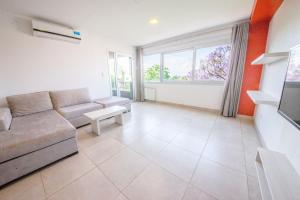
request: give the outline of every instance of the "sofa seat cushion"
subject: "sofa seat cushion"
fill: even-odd
[[[60,113],[67,119],[69,119],[83,116],[83,114],[89,112],[97,110],[103,108],[103,106],[95,103],[83,103],[85,104],[80,104],[66,107],[60,108],[58,109],[59,113]]]
[[[0,108],[0,133],[1,131],[5,131],[9,130],[11,124],[12,118],[11,113],[9,108]]]
[[[13,117],[17,117],[26,115],[45,111],[53,109],[53,107],[49,94],[49,92],[38,92],[34,93],[25,94],[10,96],[6,97],[8,105],[9,105]]]
[[[88,88],[82,88],[78,89],[65,90],[57,91],[51,91],[50,93],[51,99],[53,103],[53,106],[57,109],[64,107],[80,104],[86,103],[90,103],[91,101],[89,93]]]
[[[0,137],[0,163],[41,149],[68,139],[76,137],[76,129],[65,119],[61,115],[55,111],[51,110],[34,114],[13,118],[11,125],[11,129],[8,131],[1,132]]]
[[[96,100],[93,102],[103,105],[105,107],[109,107],[117,105],[121,105],[130,104],[130,100],[127,98],[112,96],[113,97],[109,97]]]

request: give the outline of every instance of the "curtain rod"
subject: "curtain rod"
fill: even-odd
[[[137,47],[145,48],[149,48],[149,47],[161,45],[175,41],[195,36],[200,34],[204,34],[208,33],[222,30],[233,27],[233,26],[241,23],[245,23],[250,21],[249,17],[248,19],[244,19],[233,22],[228,23],[212,27],[203,29],[196,31],[191,32],[176,36],[154,42],[149,43],[144,45],[138,46]]]

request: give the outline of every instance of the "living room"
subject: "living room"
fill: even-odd
[[[36,1],[0,0],[0,49],[0,200],[49,199],[53,200],[76,199],[134,200],[232,200],[299,199],[300,173],[300,133],[299,87],[300,77],[300,43],[299,14],[300,2],[296,0],[226,0],[153,1],[143,0],[103,1],[94,0],[80,1]]]

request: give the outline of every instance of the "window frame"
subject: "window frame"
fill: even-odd
[[[221,41],[223,42],[213,43],[208,43],[200,45],[197,45],[190,48],[187,48],[170,51],[163,51],[159,53],[152,53],[144,55],[144,56],[148,56],[158,54],[160,55],[160,80],[158,81],[144,81],[145,84],[184,84],[207,85],[211,85],[224,86],[227,80],[195,80],[196,58],[197,60],[197,50],[203,48],[207,48],[216,46],[221,45],[219,46],[226,45],[231,45],[229,41]],[[187,50],[191,50],[193,51],[192,72],[192,80],[164,80],[163,77],[164,55],[169,54],[178,52],[189,51]],[[143,74],[144,72],[144,66],[143,68]]]

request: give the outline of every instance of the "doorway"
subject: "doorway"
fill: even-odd
[[[114,52],[109,51],[109,68],[110,78],[111,90],[112,96],[116,96],[123,97],[131,99],[133,99],[133,92],[132,71],[132,57],[124,54],[121,54]]]

